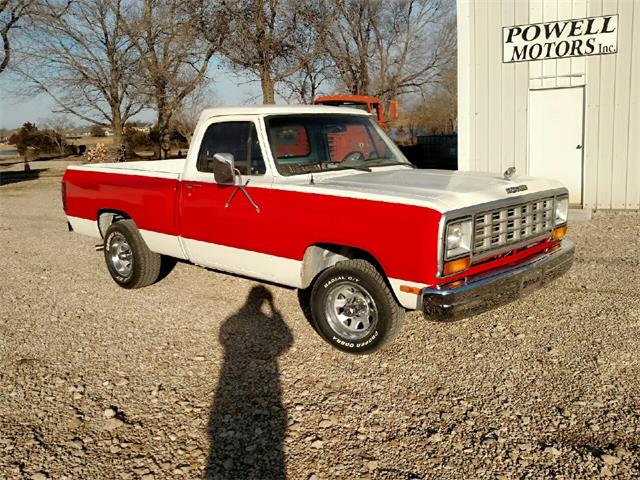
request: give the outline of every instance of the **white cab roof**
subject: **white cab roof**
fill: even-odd
[[[217,116],[242,115],[257,115],[316,114],[346,114],[366,116],[370,115],[368,112],[354,108],[319,105],[248,105],[246,106],[234,106],[213,108],[209,108],[202,111],[200,118],[202,120]]]

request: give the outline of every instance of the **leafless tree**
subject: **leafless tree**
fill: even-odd
[[[317,58],[310,58],[301,62],[300,68],[297,72],[282,80],[276,87],[277,93],[289,103],[299,103],[308,104],[312,102],[314,98],[320,94],[322,86],[330,84],[332,78],[335,78],[335,68],[330,58],[326,56],[321,56]]]
[[[142,0],[124,22],[124,27],[139,56],[138,92],[156,111],[160,140],[160,144],[156,146],[156,156],[160,156],[161,147],[168,145],[169,129],[173,113],[178,110],[186,97],[191,93],[205,80],[210,60],[219,48],[222,35],[217,22],[210,24],[208,41],[203,41],[200,36],[194,34],[195,24],[188,8],[179,0]]]
[[[0,53],[0,74],[8,67],[11,60],[12,48],[12,30],[14,31],[20,26],[20,22],[31,13],[32,9],[36,5],[36,0],[0,0],[0,37],[2,41],[2,53]]]
[[[44,132],[48,135],[52,142],[56,144],[59,153],[61,154],[65,153],[66,141],[66,137],[74,127],[68,116],[59,114],[48,117],[40,122],[45,128]]]
[[[370,86],[370,67],[373,56],[373,42],[372,25],[376,20],[382,7],[382,2],[378,0],[325,0],[324,9],[328,18],[320,20],[313,25],[322,28],[324,23],[329,23],[331,26],[329,35],[322,35],[323,47],[333,61],[341,81],[349,93],[356,95],[369,94]]]
[[[30,86],[28,93],[33,94],[33,89],[48,94],[56,102],[56,111],[71,114],[94,125],[110,126],[114,133],[114,143],[121,144],[123,127],[127,120],[142,110],[143,104],[133,95],[134,67],[137,60],[135,48],[124,34],[121,22],[128,13],[126,0],[76,0],[69,2],[51,0],[33,16],[30,40],[20,51],[21,63],[13,68]]]
[[[305,0],[230,0],[225,3],[224,14],[228,28],[224,41],[222,52],[232,69],[239,74],[247,75],[260,82],[263,100],[265,104],[275,103],[276,86],[285,81],[295,74],[305,65],[311,65],[319,50],[319,46],[315,41],[315,30],[309,28],[309,20],[317,15],[319,3]]]
[[[332,19],[330,33],[323,37],[325,49],[335,64],[342,84],[351,94],[372,95],[388,99],[404,94],[422,91],[435,81],[439,71],[451,61],[451,52],[455,50],[455,33],[452,2],[448,0],[326,0],[326,10]]]
[[[456,43],[455,20],[450,9],[451,5],[437,0],[402,0],[389,3],[387,8],[383,10],[382,21],[373,25],[375,36],[375,74],[373,87],[376,96],[388,99],[404,94],[420,92],[426,87],[436,82],[441,71],[455,59],[455,47]]]
[[[457,76],[456,63],[452,62],[442,70],[437,79],[400,119],[400,124],[410,131],[413,142],[418,131],[423,131],[429,133],[451,133],[457,131]]]
[[[213,107],[218,105],[215,93],[210,84],[203,84],[186,97],[177,110],[174,111],[172,118],[172,125],[175,130],[186,139],[190,145],[192,136],[201,112],[205,108]]]

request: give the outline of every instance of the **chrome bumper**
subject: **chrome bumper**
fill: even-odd
[[[452,321],[475,315],[484,312],[522,297],[527,294],[538,289],[567,272],[573,263],[575,249],[575,245],[568,240],[562,240],[561,248],[549,254],[542,254],[523,263],[471,279],[468,283],[454,288],[424,288],[422,295],[422,310],[429,319],[443,321]]]

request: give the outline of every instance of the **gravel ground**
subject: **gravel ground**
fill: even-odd
[[[151,287],[130,292],[116,287],[91,239],[67,232],[59,200],[59,179],[43,178],[0,186],[0,292],[0,478],[136,479],[209,478],[373,479],[472,478],[638,478],[640,471],[640,216],[636,213],[595,215],[591,222],[572,225],[569,236],[578,244],[577,262],[563,280],[518,302],[468,320],[449,324],[428,323],[418,313],[409,314],[400,338],[384,351],[369,357],[354,357],[331,349],[319,339],[300,312],[295,291],[222,274],[180,263],[164,280]]]

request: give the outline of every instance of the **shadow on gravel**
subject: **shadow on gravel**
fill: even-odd
[[[209,424],[210,446],[206,478],[210,480],[251,478],[260,479],[284,479],[286,473],[283,449],[288,417],[282,401],[278,356],[291,347],[293,340],[291,333],[274,304],[271,292],[263,286],[256,286],[251,289],[245,304],[237,313],[226,319],[220,330],[219,340],[225,350],[224,361],[210,415]]]
[[[41,173],[46,171],[49,169],[46,168],[42,169],[32,169],[30,172],[18,171],[0,172],[0,186],[31,180],[35,180],[39,178]]]

